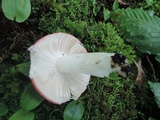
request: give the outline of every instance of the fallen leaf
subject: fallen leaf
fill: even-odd
[[[120,4],[124,5],[128,5],[128,3],[126,3],[121,0],[117,0]]]
[[[141,88],[145,79],[145,74],[142,68],[141,61],[140,59],[138,62],[134,61],[135,65],[136,65],[138,70],[137,77],[135,82],[138,87]]]

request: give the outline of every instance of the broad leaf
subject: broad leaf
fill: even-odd
[[[156,59],[159,63],[160,61],[160,54],[157,54]]]
[[[104,7],[103,10],[103,14],[105,22],[107,19],[109,19],[110,15],[110,11],[108,10]]]
[[[5,116],[3,115],[7,114],[8,110],[8,108],[4,103],[0,103],[0,116]]]
[[[152,0],[146,0],[146,3],[149,5],[151,5],[155,2]]]
[[[26,76],[29,76],[30,62],[25,62],[27,63],[23,63],[16,65],[16,66],[19,71]]]
[[[160,18],[157,17],[141,9],[131,9],[130,8],[126,9],[116,10],[116,11],[112,13],[111,17],[118,29],[121,34],[129,41],[139,49],[144,52],[153,54],[157,54],[160,53]]]
[[[159,109],[160,107],[160,83],[157,82],[156,84],[156,82],[154,83],[150,81],[148,82],[149,84],[151,89],[154,94],[155,100],[158,105]]]
[[[113,10],[117,10],[119,8],[119,4],[117,0],[115,0],[112,7]]]
[[[20,105],[22,109],[30,111],[31,110],[38,106],[44,99],[42,98],[34,88],[32,84],[29,84],[25,89],[21,97],[20,104]]]
[[[82,117],[84,111],[84,107],[83,107],[82,103],[78,103],[75,101],[73,101],[69,103],[65,109],[64,114],[63,118],[64,116],[64,120],[80,120]]]
[[[113,72],[110,73],[108,78],[112,80],[116,80],[120,79],[120,78],[117,73]]]
[[[26,20],[29,16],[31,12],[31,5],[30,0],[2,0],[2,9],[6,18],[8,18],[10,20],[16,20],[18,22],[22,22]]]
[[[157,120],[151,117],[149,117],[148,120]]]
[[[96,0],[92,0],[93,9],[93,13],[95,17],[96,16],[100,10],[100,8],[97,4],[97,1]]]
[[[22,109],[19,110],[10,117],[9,120],[33,120],[34,118],[34,113],[33,112],[29,112]]]

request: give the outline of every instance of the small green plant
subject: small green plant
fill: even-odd
[[[144,8],[142,9],[148,10],[153,13],[157,16],[160,17],[160,12],[159,14],[160,6],[159,8],[160,4],[160,1],[156,0],[146,0],[144,1],[139,3],[139,7]]]
[[[155,16],[151,13],[149,11],[145,11],[141,9],[132,9],[128,8],[130,9],[123,9],[115,11],[112,15],[112,19],[115,23],[120,33],[130,42],[134,45],[140,50],[146,53],[153,54],[157,55],[156,59],[158,60],[156,61],[160,61],[159,57],[160,53],[160,37],[159,33],[160,29],[160,18],[159,18]]]
[[[34,88],[31,83],[25,88],[25,89],[21,97],[20,104],[20,109],[13,114],[9,119],[10,120],[22,120],[20,119],[29,120],[33,120],[34,118],[34,113],[30,111],[32,110],[38,106],[44,99],[40,96]],[[18,65],[16,65],[16,68],[19,68],[16,70],[18,70],[23,74],[27,76],[29,75],[29,69],[30,63],[22,63]]]
[[[0,116],[3,116],[7,114],[8,110],[7,104],[6,106],[4,103],[0,103]]]
[[[29,75],[30,62],[26,62],[16,65],[17,70],[23,74],[28,77]]]
[[[92,0],[93,9],[93,13],[95,17],[100,11],[101,6],[99,5],[98,4],[97,0]]]
[[[103,13],[104,21],[108,20],[110,17],[110,11],[108,10],[104,7],[103,8]]]
[[[97,16],[100,17],[102,16],[103,18],[104,23],[106,21],[110,18],[111,11],[109,9],[107,5],[106,7],[106,5],[101,3],[100,1],[96,0],[92,0],[92,2],[93,10],[92,8],[93,14],[96,18]],[[113,4],[111,9],[113,10],[113,11],[118,9],[119,8],[119,4],[117,0],[115,0]]]
[[[19,110],[10,117],[9,120],[34,120],[34,113],[32,112],[26,111],[22,109]]]
[[[31,12],[31,5],[30,0],[2,0],[2,10],[6,18],[8,18],[8,19],[13,21],[14,19],[15,21],[21,23],[19,22],[24,22],[29,16]]]
[[[160,83],[156,82],[154,82],[148,81],[148,83],[151,89],[154,94],[155,100],[159,108],[160,108]]]
[[[110,73],[110,74],[108,78],[111,80],[117,80],[122,79],[114,72]]]
[[[43,100],[43,99],[37,92],[32,85],[33,84],[29,84],[25,89],[21,97],[20,104],[21,108],[12,115],[9,119],[10,120],[23,120],[21,119],[28,120],[33,120],[34,118],[34,113],[30,111],[32,110],[38,106]]]
[[[153,4],[153,0],[146,0],[147,5],[149,6]]]
[[[32,84],[29,84],[25,89],[21,97],[20,104],[21,108],[27,111],[30,111],[35,108],[44,100],[34,88]]]
[[[115,0],[112,7],[113,10],[117,10],[119,8],[119,4],[117,0]]]
[[[82,103],[75,101],[73,101],[69,103],[66,107],[64,111],[63,116],[64,120],[80,120],[82,117],[84,111],[84,107],[83,107]]]

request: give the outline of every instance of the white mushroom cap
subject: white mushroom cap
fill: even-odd
[[[70,73],[61,73],[57,70],[56,66],[56,62],[58,58],[69,55],[80,53],[87,53],[86,49],[84,48],[78,39],[71,35],[63,33],[56,33],[45,36],[36,42],[36,43],[29,48],[30,54],[31,63],[29,76],[31,79],[34,86],[39,93],[46,99],[51,102],[56,104],[60,104],[70,100],[71,99],[75,99],[76,101],[85,90],[87,85],[88,85],[90,79],[90,75],[86,75],[86,74],[72,72]]]

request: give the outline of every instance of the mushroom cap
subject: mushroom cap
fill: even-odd
[[[37,42],[28,49],[30,52],[31,65],[30,66],[29,77],[30,77],[33,84],[36,89],[40,94],[42,96],[47,100],[55,104],[61,104],[70,100],[70,99],[74,99],[77,100],[84,91],[85,91],[90,79],[90,75],[86,75],[86,74],[71,72],[73,73],[61,73],[57,70],[56,66],[56,62],[58,58],[69,55],[79,53],[87,53],[86,49],[84,48],[79,40],[73,36],[69,34],[63,33],[55,33],[46,36],[37,41]]]

